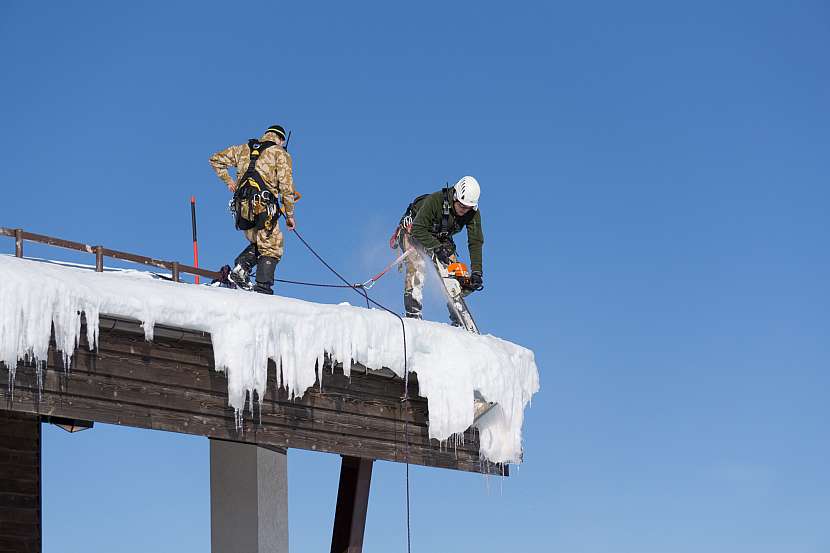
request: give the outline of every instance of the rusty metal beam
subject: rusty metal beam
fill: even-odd
[[[40,243],[55,247],[88,253],[96,256],[96,270],[99,272],[103,271],[103,258],[108,257],[169,270],[177,274],[177,272],[202,276],[207,278],[220,279],[220,273],[172,261],[164,261],[149,257],[107,248],[102,246],[96,246],[55,237],[27,232],[20,229],[13,229],[0,227],[0,236],[7,236],[15,239],[15,254],[18,258],[23,256],[23,242],[28,241]]]
[[[341,469],[332,538],[331,553],[361,553],[363,548],[363,542],[368,506],[373,460],[359,457],[342,456]]]

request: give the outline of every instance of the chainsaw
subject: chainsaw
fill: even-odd
[[[472,285],[471,274],[465,263],[456,261],[451,263],[444,269],[436,262],[436,267],[443,280],[450,304],[455,311],[466,330],[478,334],[479,330],[464,300],[462,290],[474,291],[482,289],[481,285]],[[485,399],[481,392],[474,390],[474,424],[491,411],[496,404]]]
[[[471,275],[466,264],[457,261],[449,264],[446,270],[448,274],[447,276],[455,279],[463,289],[473,291],[480,290],[482,287],[473,285],[471,281]]]

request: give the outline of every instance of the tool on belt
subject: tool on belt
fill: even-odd
[[[251,229],[263,230],[266,226],[268,219],[278,218],[281,211],[277,196],[268,189],[262,176],[256,169],[256,163],[263,152],[269,148],[278,145],[270,140],[262,142],[252,139],[247,142],[250,150],[250,162],[245,172],[239,180],[235,193],[229,204],[229,209],[234,216],[236,228],[243,231]]]

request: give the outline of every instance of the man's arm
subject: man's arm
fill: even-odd
[[[286,219],[286,223],[289,229],[293,229],[295,225],[294,220],[294,207],[296,190],[294,185],[293,176],[293,162],[291,156],[287,152],[283,151],[278,153],[276,161],[276,173],[277,185],[282,198],[282,208]]]
[[[483,257],[482,253],[484,241],[484,238],[480,212],[477,210],[474,216],[467,225],[468,246],[469,250],[471,266],[471,271],[476,272],[483,273]]]
[[[430,251],[441,245],[440,242],[432,235],[431,230],[435,219],[440,220],[443,208],[443,194],[434,194],[424,199],[423,203],[419,209],[413,223],[411,233],[412,236],[425,250]]]
[[[216,153],[211,156],[209,161],[212,167],[220,179],[225,182],[228,188],[234,193],[236,184],[228,172],[228,168],[237,166],[242,150],[244,146],[243,145],[232,146],[220,152]]]

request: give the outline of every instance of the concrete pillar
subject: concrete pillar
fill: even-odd
[[[287,454],[248,444],[210,439],[211,529],[211,553],[288,553],[288,501]]]
[[[40,553],[42,545],[41,498],[41,426],[39,416],[0,409],[0,553]]]

